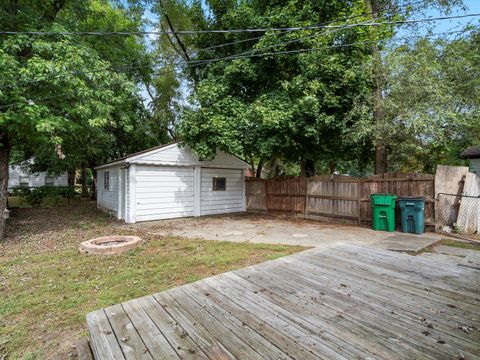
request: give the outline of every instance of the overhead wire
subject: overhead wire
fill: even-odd
[[[376,41],[369,40],[367,41],[353,43],[330,45],[320,47],[289,50],[278,51],[274,52],[270,52],[257,54],[233,56],[227,57],[223,57],[194,62],[196,61],[191,62],[186,66],[189,67],[203,65],[216,62],[249,58],[256,57],[270,56],[273,55],[290,54],[308,52],[336,48],[350,47],[369,44],[370,44]],[[464,33],[468,32],[470,30],[464,30],[458,31],[436,33],[423,35],[416,35],[403,37],[395,39],[395,41],[410,39],[414,38],[431,37],[443,35],[448,35]],[[378,41],[382,42],[387,42],[392,40],[390,39],[387,39]]]
[[[248,58],[255,57],[268,56],[290,54],[303,53],[323,50],[327,49],[348,47],[359,46],[369,44],[373,41],[365,41],[363,42],[352,43],[346,44],[341,44],[326,46],[315,48],[310,48],[290,50],[281,51],[257,54],[247,55],[236,58],[238,59]],[[38,102],[51,99],[69,95],[74,95],[71,91],[66,93],[58,94],[53,96],[45,97],[33,100],[18,101],[10,104],[4,105],[0,105],[0,109],[11,107],[16,105],[20,103]],[[447,35],[465,33],[469,31],[462,30],[461,31],[445,32],[436,33],[424,35],[418,35],[402,37],[395,40],[405,40],[413,38],[426,37],[431,37],[443,35]],[[223,58],[216,59],[212,59],[201,63],[187,65],[187,67],[192,67],[206,64],[212,62],[223,61]],[[228,59],[231,60],[236,60],[234,59]]]
[[[147,65],[135,65],[115,68],[110,66],[96,70],[92,70],[87,72],[78,71],[74,71],[67,73],[60,73],[47,76],[48,79],[54,79],[57,77],[82,74],[91,74],[103,71],[115,71],[124,72],[125,70],[145,68],[151,67],[151,63]],[[352,28],[365,25],[372,25],[372,20],[365,22],[341,25],[343,26],[335,26],[335,28],[328,28],[329,31],[335,31]],[[317,36],[317,33],[306,37],[291,40],[284,42],[269,45],[264,48],[269,48],[302,41],[305,39]],[[258,48],[250,50],[238,54],[228,56],[234,58],[237,56],[247,54],[251,52],[257,52],[262,50],[262,48]],[[27,84],[44,81],[45,78],[43,79],[28,81],[27,82],[23,81],[22,83]],[[194,50],[198,52],[215,48],[214,46],[202,49]],[[416,22],[432,20],[434,18],[430,18],[426,19],[421,19],[413,20]],[[7,85],[0,88],[6,88],[14,86],[13,84],[5,84]],[[240,41],[227,43],[230,45],[244,41],[242,40],[238,40]],[[207,61],[205,60],[195,60],[189,63],[196,63],[200,61]],[[379,24],[387,24],[391,23],[387,21],[386,22],[382,22]],[[338,21],[342,21],[337,19],[330,22]],[[354,19],[357,15],[350,17]],[[442,17],[441,19],[446,19],[446,17]],[[474,14],[466,14],[473,16]],[[480,17],[480,14],[475,15]],[[365,14],[361,15],[365,17]]]
[[[151,63],[147,65],[137,65],[120,67],[110,66],[103,68],[94,70],[86,71],[81,71],[77,70],[70,72],[58,73],[45,76],[41,79],[36,80],[22,81],[19,83],[26,84],[30,84],[43,81],[47,79],[52,79],[59,78],[64,76],[73,75],[82,75],[93,74],[98,72],[107,71],[114,71],[123,72],[127,70],[136,69],[147,68],[151,67]],[[285,45],[302,41],[308,38],[310,38],[320,35],[318,34],[315,34],[304,37],[274,44],[269,45],[263,48],[258,48],[246,51],[240,54],[245,54],[251,52],[256,52],[261,50],[265,48],[269,48],[277,46]],[[197,52],[209,50],[215,48],[215,46],[205,48],[196,50],[193,51]],[[4,88],[13,87],[15,84],[6,84],[6,86],[0,87],[0,89]],[[235,41],[223,45],[231,45],[243,42],[241,41]],[[336,29],[326,31],[333,32],[343,30],[343,28],[338,28]],[[345,25],[345,28],[350,28],[350,25]],[[333,20],[329,22],[342,21],[340,20]],[[17,80],[20,80],[20,77],[17,77]],[[262,38],[263,36],[257,37]]]
[[[41,31],[0,31],[0,35],[30,35],[53,36],[63,36],[67,35],[72,36],[116,36],[120,35],[125,36],[138,35],[142,36],[149,35],[176,34],[190,34],[229,33],[250,33],[257,32],[280,31],[294,31],[320,29],[336,29],[344,25],[309,25],[311,26],[293,27],[252,28],[238,29],[224,29],[202,30],[150,31],[122,32],[77,31],[53,32]],[[355,27],[392,25],[411,24],[422,22],[426,22],[448,20],[480,16],[480,13],[465,14],[450,16],[442,16],[419,19],[403,20],[396,20],[380,22],[373,22],[366,24],[357,24]]]

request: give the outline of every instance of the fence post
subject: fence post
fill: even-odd
[[[358,219],[358,223],[360,226],[361,222],[361,196],[362,191],[361,180],[358,180],[357,183],[357,195]]]
[[[308,182],[309,182],[308,178],[305,178],[305,198],[304,213],[304,217],[306,220],[307,216],[307,209],[308,193]]]

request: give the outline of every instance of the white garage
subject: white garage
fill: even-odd
[[[203,161],[198,159],[188,147],[181,147],[177,142],[139,152],[97,167],[97,207],[110,212],[119,219],[123,219],[128,223],[173,218],[239,212],[245,211],[245,170],[250,166],[235,156],[219,151],[213,160]]]

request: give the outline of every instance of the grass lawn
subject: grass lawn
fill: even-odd
[[[301,251],[302,247],[209,241],[201,241],[178,238],[152,236],[136,231],[137,235],[147,240],[142,246],[122,255],[111,257],[98,257],[79,254],[78,249],[79,242],[95,237],[114,234],[134,234],[121,228],[119,223],[98,212],[93,203],[78,202],[70,206],[56,209],[20,209],[13,211],[9,220],[7,240],[0,242],[0,359],[62,359],[76,356],[73,344],[80,336],[86,336],[85,315],[93,310],[130,299],[153,293],[216,274]]]

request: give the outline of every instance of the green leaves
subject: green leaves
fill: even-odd
[[[17,36],[3,37],[0,41],[0,65],[2,72],[0,83],[0,132],[6,135],[18,153],[23,153],[25,158],[36,157],[36,165],[57,169],[74,169],[82,165],[94,166],[106,161],[153,145],[147,118],[136,82],[151,71],[148,65],[150,61],[142,39],[134,36],[110,37],[59,36]],[[90,0],[83,2],[66,1],[56,12],[52,12],[54,7],[50,1],[22,2],[15,16],[15,30],[43,30],[53,32],[97,30],[102,31],[137,31],[142,24],[138,14],[105,1]],[[5,17],[4,10],[0,8],[0,18]],[[61,148],[62,158],[57,154]]]
[[[275,156],[294,161],[306,158],[314,159],[335,153],[340,157],[356,156],[344,150],[357,146],[364,146],[365,142],[356,142],[346,135],[352,125],[369,114],[358,110],[358,103],[367,99],[370,81],[362,65],[369,60],[366,49],[329,49],[325,46],[342,41],[352,41],[365,38],[360,29],[336,33],[322,30],[290,32],[266,32],[258,40],[198,53],[200,59],[217,58],[239,54],[254,47],[258,54],[318,47],[320,50],[307,53],[262,56],[218,62],[202,66],[197,71],[196,93],[194,97],[195,106],[184,114],[179,128],[184,140],[202,155],[212,154],[217,147],[237,154],[247,159],[258,158],[267,160]],[[363,1],[354,2],[355,7],[341,5],[334,1],[319,2],[315,1],[290,1],[279,3],[264,1],[244,1],[239,3],[232,2],[221,10],[211,3],[213,15],[211,27],[220,28],[239,28],[305,26],[345,16],[363,7]],[[228,34],[229,38],[220,40],[217,33],[192,38],[198,41],[197,48],[232,41],[233,37],[243,39],[241,34]],[[246,38],[262,34],[250,34]]]
[[[467,36],[454,40],[445,39],[431,40],[427,38],[421,39],[411,46],[402,46],[391,52],[386,59],[388,71],[385,105],[387,112],[387,119],[383,127],[372,130],[382,135],[396,151],[392,153],[390,161],[394,169],[409,171],[433,171],[435,164],[444,162],[457,163],[459,153],[467,146],[477,144],[480,140],[480,115],[479,108],[480,102],[478,96],[471,96],[479,91],[480,68],[478,60],[480,49],[478,41],[479,34],[474,32]]]

